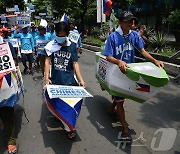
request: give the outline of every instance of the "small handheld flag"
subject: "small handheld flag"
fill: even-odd
[[[64,13],[60,21],[62,21],[66,23],[68,23],[68,19],[66,14]]]

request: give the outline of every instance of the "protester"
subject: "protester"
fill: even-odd
[[[134,51],[135,47],[140,51],[142,55],[158,66],[160,67],[164,67],[163,63],[153,58],[149,53],[145,51],[144,47],[144,43],[143,40],[137,32],[133,30],[131,30],[133,22],[133,19],[136,19],[130,11],[125,11],[123,12],[117,16],[118,20],[119,26],[116,30],[116,31],[111,34],[110,35],[107,39],[104,54],[109,62],[111,62],[117,65],[120,69],[122,73],[126,73],[126,68],[128,67],[127,63],[130,63],[134,62]],[[124,106],[123,108],[125,98],[122,97],[112,96],[113,100],[113,104],[108,108],[108,112],[113,113],[115,112],[115,108],[117,105],[117,111],[120,121],[122,124],[122,134],[120,140],[125,141],[132,141],[131,135],[130,135],[127,124],[125,119],[125,115]]]
[[[81,42],[81,36],[80,35],[77,44],[78,57],[80,57],[80,55],[79,54],[82,54],[82,42]],[[70,26],[70,31],[72,31],[78,34],[80,33],[78,32],[77,27],[75,26],[75,23],[74,22],[70,22],[69,25]],[[75,27],[76,27],[76,28]]]
[[[39,33],[39,35],[35,37],[34,41],[35,43],[35,47],[37,51],[37,55],[40,62],[40,65],[42,70],[42,74],[44,77],[44,69],[45,61],[46,53],[44,48],[46,44],[50,41],[48,36],[46,34],[46,27],[40,26],[38,27]]]
[[[83,79],[81,74],[80,69],[78,62],[78,58],[76,48],[76,44],[72,42],[69,41],[68,37],[69,33],[69,29],[67,24],[64,22],[58,22],[60,23],[56,23],[55,28],[56,33],[55,40],[49,42],[45,48],[48,55],[45,60],[45,82],[46,84],[65,85],[69,85],[73,86],[78,85],[78,84],[74,76],[74,72],[76,74],[79,84],[85,87],[86,85]],[[69,139],[75,139],[76,135],[74,131],[65,130]],[[51,76],[50,73],[50,61],[52,66],[51,72]]]
[[[36,30],[36,25],[35,24],[31,24],[31,31],[29,32],[32,36],[34,40],[35,38],[38,34],[38,32]]]
[[[147,43],[149,43],[148,34],[147,36],[146,26],[145,25],[141,25],[138,31],[139,35],[143,38],[144,42],[146,43],[145,48],[147,48]]]
[[[55,26],[54,24],[50,24],[49,29],[50,27],[50,32],[48,33],[47,34],[50,40],[54,40],[56,35],[55,34],[55,30],[54,32]]]
[[[16,38],[20,38],[21,46],[21,56],[22,62],[24,66],[24,74],[28,73],[33,75],[33,71],[32,67],[33,59],[34,45],[34,41],[32,35],[28,33],[28,26],[26,25],[22,27],[22,33],[18,33],[20,32],[20,28],[18,26],[16,30],[15,29],[14,37]],[[29,64],[29,69],[28,71],[28,67],[26,63],[26,59],[28,60]]]
[[[15,119],[14,110],[14,106],[2,106],[4,107],[0,107],[0,119],[2,120],[4,128],[3,126],[3,132],[5,141],[7,145],[8,151],[9,154],[15,154],[17,151],[16,142],[15,125],[15,121],[14,117]],[[10,42],[8,42],[10,49],[11,52],[15,63],[16,66],[17,64],[17,59],[16,54],[12,45]],[[2,36],[3,38],[7,38],[8,33],[8,29],[7,28],[3,28],[2,31]],[[2,95],[1,97],[3,97]]]

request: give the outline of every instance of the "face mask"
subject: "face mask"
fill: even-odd
[[[61,43],[60,44],[65,42],[65,41],[67,37],[61,37],[55,36],[55,41],[56,39],[57,43]]]

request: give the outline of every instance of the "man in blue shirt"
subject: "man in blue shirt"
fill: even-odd
[[[37,33],[35,24],[32,24],[31,27],[31,31],[29,33],[32,35],[33,39],[38,35],[38,31]]]
[[[126,71],[127,63],[131,63],[134,62],[134,58],[135,52],[134,54],[135,47],[139,51],[140,51],[142,55],[158,66],[160,67],[164,67],[163,63],[153,58],[149,53],[145,51],[144,46],[144,42],[141,36],[135,31],[131,30],[132,25],[135,18],[131,12],[129,11],[124,11],[117,17],[119,21],[119,26],[116,30],[116,31],[111,34],[107,39],[104,54],[109,62],[116,64],[120,69],[122,73],[126,73]],[[117,106],[117,110],[119,117],[120,121],[122,124],[122,132],[121,139],[119,140],[128,141],[132,142],[132,139],[129,133],[129,132],[125,118],[125,114],[123,104],[124,104],[124,100],[125,98],[114,96],[112,96],[113,100],[113,104],[111,106],[108,110],[108,112],[113,113],[115,108],[115,106]]]
[[[55,25],[54,24],[50,24],[49,29],[50,27],[50,32],[47,33],[48,36],[50,40],[54,40],[56,35],[55,32],[54,28],[55,30]]]
[[[78,53],[78,58],[80,53],[81,55],[82,53],[82,44],[81,37],[77,29],[77,27],[76,27],[74,22],[70,22],[69,24],[70,28],[70,31],[72,31],[78,34],[79,34],[79,38],[76,44]]]
[[[38,27],[39,33],[40,34],[36,36],[34,40],[36,51],[37,49],[37,54],[39,61],[40,59],[40,65],[42,70],[42,74],[44,77],[44,69],[46,54],[46,52],[44,48],[46,45],[50,40],[48,36],[46,34],[46,27],[40,26]]]
[[[15,38],[20,38],[21,44],[21,54],[22,62],[24,66],[24,73],[27,73],[28,69],[28,67],[26,63],[26,59],[28,60],[29,64],[29,73],[32,74],[33,74],[32,66],[33,60],[34,45],[34,41],[32,35],[28,33],[28,26],[26,25],[22,27],[22,33],[19,33],[20,31],[19,27],[15,30],[14,35]],[[18,35],[17,33],[18,31]]]

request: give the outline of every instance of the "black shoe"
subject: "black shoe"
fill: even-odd
[[[26,74],[27,74],[27,72],[28,68],[24,68],[24,69],[23,73]]]
[[[132,142],[132,138],[130,134],[128,133],[122,132],[121,136],[119,140],[122,141]]]
[[[29,70],[29,72],[28,73],[33,75],[34,74],[33,70]]]

